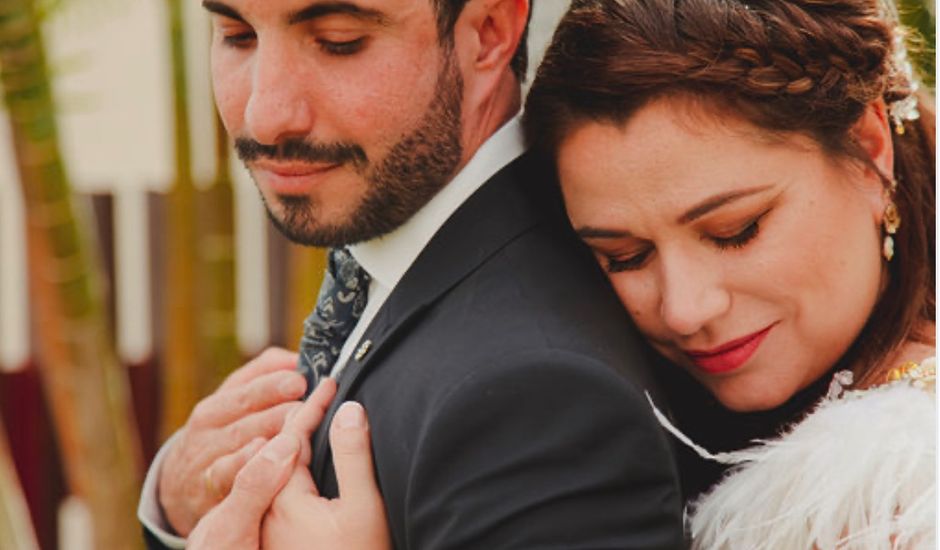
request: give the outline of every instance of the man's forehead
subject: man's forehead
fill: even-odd
[[[212,13],[238,20],[244,20],[249,13],[257,13],[261,10],[272,15],[276,15],[289,24],[295,24],[330,16],[346,16],[379,24],[389,24],[394,15],[421,9],[430,9],[432,0],[202,0],[203,7]]]

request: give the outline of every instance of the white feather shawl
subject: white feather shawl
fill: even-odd
[[[763,442],[752,448],[718,457],[721,461],[739,463],[712,491],[690,506],[688,520],[694,548],[701,550],[924,549],[936,547],[936,455],[937,415],[934,382],[927,384],[902,381],[864,391],[850,392],[838,399],[824,400],[808,417],[779,439]]]

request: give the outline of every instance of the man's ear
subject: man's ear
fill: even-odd
[[[467,3],[458,21],[457,31],[463,36],[456,36],[458,47],[458,55],[462,57],[466,55],[461,61],[475,73],[480,74],[503,71],[509,64],[519,44],[527,22],[529,7],[529,0],[472,0]]]

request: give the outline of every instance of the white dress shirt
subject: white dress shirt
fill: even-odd
[[[447,220],[471,195],[500,170],[525,152],[525,146],[518,114],[511,119],[487,140],[458,174],[402,226],[383,236],[349,247],[351,254],[372,278],[366,308],[344,345],[331,374],[334,378],[341,372],[365,331],[392,291],[428,243]],[[145,480],[138,510],[139,520],[167,547],[181,549],[185,547],[186,539],[173,535],[160,506],[157,493],[159,474],[166,452],[175,438],[175,433],[160,449],[150,467]]]

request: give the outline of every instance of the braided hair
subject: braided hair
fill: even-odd
[[[871,367],[910,337],[932,343],[933,336],[912,333],[923,320],[935,321],[935,124],[932,100],[923,94],[914,96],[916,85],[898,59],[900,28],[882,4],[893,0],[575,0],[559,25],[530,90],[523,119],[529,142],[553,154],[567,134],[590,121],[624,125],[640,108],[657,99],[681,94],[706,102],[718,112],[737,116],[767,133],[783,135],[795,133],[811,137],[827,154],[874,166],[853,137],[852,129],[870,104],[881,99],[889,106],[916,96],[919,120],[896,120],[894,174],[880,174],[887,187],[894,179],[899,183],[895,199],[904,223],[895,238],[897,255],[889,265],[889,280],[865,328],[843,360],[844,365],[858,365],[857,380],[872,379]]]

